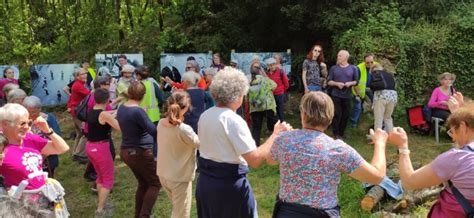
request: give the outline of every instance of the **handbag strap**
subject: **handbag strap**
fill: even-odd
[[[470,204],[469,202],[459,191],[452,183],[451,180],[448,180],[449,187],[450,187],[456,199],[463,209],[467,216],[468,217],[474,217],[474,209]]]
[[[448,184],[452,191],[456,199],[463,209],[467,216],[468,217],[474,217],[474,209],[471,205],[470,203],[460,192],[453,184],[451,181],[452,180],[448,180]],[[473,148],[472,150],[468,145],[465,145],[463,150],[468,150],[472,152],[474,152]]]

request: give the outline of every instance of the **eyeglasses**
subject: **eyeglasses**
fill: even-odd
[[[323,50],[314,49],[313,51],[317,52],[321,52]]]
[[[195,68],[193,67],[187,67],[184,69],[188,70],[192,68]]]
[[[367,64],[373,64],[375,62],[372,61],[368,61],[370,62],[364,62]]]
[[[27,121],[24,121],[20,123],[21,128],[22,127],[25,127],[27,124],[27,127],[31,127],[33,125],[33,121],[31,120]]]
[[[453,136],[453,132],[454,134],[453,130],[454,132],[455,127],[450,128],[447,132],[447,133],[452,139]]]

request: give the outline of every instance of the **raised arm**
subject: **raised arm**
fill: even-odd
[[[45,146],[41,151],[41,153],[46,155],[57,154],[61,154],[69,150],[69,147],[62,137],[57,134],[51,129],[47,123],[47,122],[43,117],[39,116],[34,122],[37,127],[44,133],[50,136],[48,136],[50,140],[48,142]]]
[[[426,165],[415,171],[414,170],[410,158],[410,153],[408,149],[408,141],[406,133],[402,128],[396,126],[390,134],[389,138],[389,142],[396,145],[399,150],[399,171],[402,182],[403,187],[408,190],[425,188],[440,184],[442,181],[433,170],[432,163]]]
[[[271,156],[269,162],[268,159],[270,155],[270,150],[276,138],[281,131],[284,131],[292,129],[291,125],[287,124],[286,122],[280,123],[280,121],[279,121],[274,125],[274,130],[272,134],[266,141],[255,150],[252,151],[242,155],[243,157],[252,168],[257,168],[262,164],[264,160],[267,160],[267,162],[275,164],[275,161],[271,162]]]
[[[388,136],[389,135],[382,130],[378,128],[376,131],[370,130],[370,134],[372,138],[374,145],[374,152],[373,157],[371,163],[364,161],[360,167],[348,175],[353,178],[363,182],[365,182],[376,185],[380,183],[383,179],[386,173],[386,167],[385,148]]]

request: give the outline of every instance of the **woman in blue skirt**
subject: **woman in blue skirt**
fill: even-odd
[[[198,133],[201,144],[199,161],[200,172],[196,189],[196,196],[198,217],[235,218],[258,217],[256,210],[256,203],[251,186],[246,176],[249,170],[249,166],[255,168],[260,166],[265,159],[274,140],[279,132],[291,129],[287,123],[277,123],[272,134],[264,144],[257,148],[246,122],[235,112],[242,104],[243,96],[247,94],[249,83],[244,74],[239,70],[231,68],[226,68],[217,73],[210,87],[211,94],[217,105],[209,109],[202,114],[198,123]]]

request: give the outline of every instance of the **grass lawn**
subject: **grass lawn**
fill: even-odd
[[[90,191],[92,183],[86,181],[83,177],[85,166],[72,161],[70,152],[60,156],[60,167],[56,170],[57,178],[66,189],[66,200],[72,217],[93,217],[96,206],[97,196]],[[275,198],[279,185],[279,175],[278,166],[271,166],[265,165],[258,169],[252,169],[248,176],[257,199],[259,217],[271,217]],[[136,181],[131,171],[120,159],[118,155],[115,161],[116,170],[115,185],[109,199],[114,207],[114,217],[133,217],[135,191],[137,186]],[[361,210],[359,205],[364,193],[361,183],[344,175],[338,190],[338,197],[343,217],[370,217],[372,213],[366,213]],[[445,137],[441,137],[441,144],[436,144],[433,136],[422,136],[410,134],[409,139],[412,160],[415,166],[428,163],[440,153],[450,148],[450,141]],[[347,128],[346,142],[354,147],[365,159],[371,161],[373,147],[367,143],[366,132],[372,122],[370,116],[364,115],[363,121],[357,129]],[[162,189],[154,208],[154,217],[170,217],[172,207],[165,192]],[[56,112],[59,122],[64,133],[68,134],[73,131],[73,124],[69,117],[66,113]],[[398,161],[395,146],[387,146],[387,163]],[[289,122],[296,128],[300,128],[299,116],[295,114],[289,114]],[[416,215],[426,216],[429,207],[420,206],[412,211]],[[119,134],[114,133],[115,144],[118,154],[120,143]],[[192,217],[196,217],[195,201],[193,201]],[[68,144],[73,146],[73,141],[69,139]],[[288,104],[289,108],[295,104]]]

